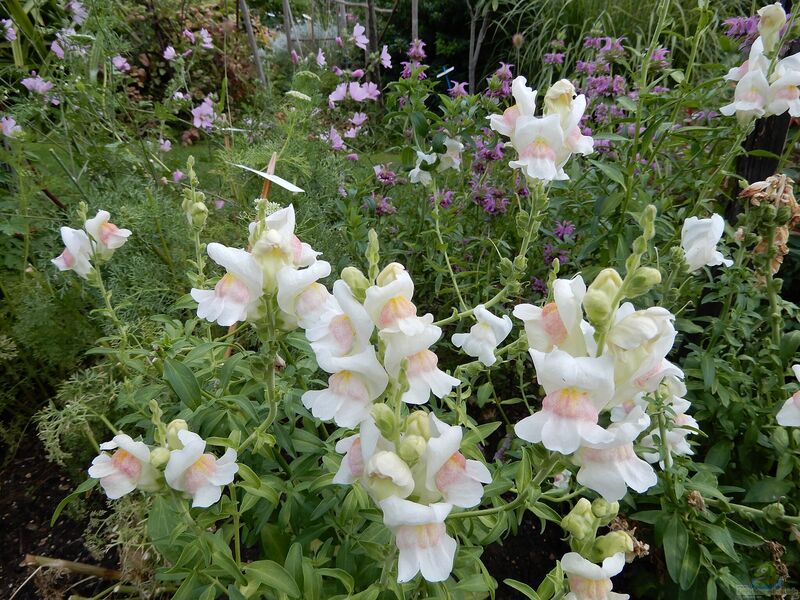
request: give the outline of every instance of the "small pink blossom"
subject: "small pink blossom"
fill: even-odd
[[[53,83],[46,80],[36,74],[36,70],[31,72],[31,77],[26,78],[21,81],[22,85],[27,89],[32,92],[40,94],[45,94],[52,89]]]
[[[335,128],[331,126],[328,136],[331,146],[333,150],[343,150],[346,148],[343,140],[341,136]]]
[[[215,209],[220,210],[224,208],[226,203],[224,200],[215,200],[214,203]]]
[[[341,77],[344,73],[342,69],[335,65],[331,68],[331,70],[337,77]]]
[[[364,89],[358,82],[352,82],[349,84],[348,91],[350,96],[353,100],[357,102],[361,102],[365,101],[368,97],[365,85]]]
[[[354,153],[350,153],[345,156],[346,159],[353,162],[358,161],[359,157],[358,154]]]
[[[292,63],[296,65],[299,63],[300,59],[299,55],[297,53],[293,48],[290,53],[290,58]]]
[[[426,44],[425,42],[419,39],[414,39],[411,43],[407,52],[407,55],[410,61],[417,61],[417,62],[425,60],[426,54],[424,48]]]
[[[330,108],[334,108],[336,102],[342,101],[346,98],[347,92],[347,83],[341,83],[336,86],[333,92],[329,93],[328,102]]]
[[[469,94],[466,88],[468,84],[466,82],[462,82],[452,81],[453,85],[448,91],[449,95],[454,98],[461,97],[465,97],[469,95]]]
[[[205,129],[210,129],[217,117],[211,98],[206,97],[198,107],[192,109],[193,122],[193,126]]]
[[[118,55],[112,58],[113,67],[122,72],[126,72],[130,71],[131,67],[130,65],[124,57]]]
[[[344,136],[345,138],[352,139],[356,137],[358,133],[359,129],[358,127],[350,127],[345,131]]]
[[[326,64],[326,59],[324,54],[321,48],[318,51],[316,58],[316,61],[319,67],[324,67]]]
[[[11,19],[2,19],[0,22],[4,31],[4,37],[6,41],[13,41],[17,39],[17,35]]]
[[[380,60],[383,67],[388,69],[392,67],[391,56],[388,51],[388,45],[383,45],[380,56]]]
[[[59,59],[63,60],[65,56],[64,51],[60,44],[60,40],[56,39],[51,44],[50,49]]]
[[[364,76],[365,72],[363,69],[356,69],[351,72],[350,76],[355,79],[359,79]]]
[[[354,126],[359,127],[365,122],[366,122],[368,118],[366,114],[362,112],[355,112],[351,118],[350,121]]]
[[[342,38],[340,36],[336,36],[335,41],[335,43],[338,45],[336,46],[342,47],[344,46]]]
[[[72,18],[74,22],[80,25],[84,23],[88,17],[88,13],[82,3],[78,0],[70,0],[66,5],[67,10],[72,14]]]
[[[187,39],[190,43],[195,43],[195,35],[189,30],[185,28],[182,32],[182,36]]]
[[[202,47],[208,49],[213,49],[213,40],[211,35],[206,28],[200,28],[199,35],[202,41]]]
[[[175,183],[180,182],[185,176],[183,172],[179,170],[177,170],[172,173],[172,178]]]
[[[171,151],[172,147],[171,141],[167,139],[160,138],[159,141],[159,145],[160,151],[166,153],[170,151]]]
[[[14,118],[10,116],[4,116],[0,121],[0,125],[2,128],[2,132],[5,137],[14,137],[18,134],[22,132],[21,128],[16,122]]]
[[[375,83],[371,82],[366,82],[368,83],[363,84],[362,89],[366,91],[367,98],[371,100],[377,100],[380,95],[380,91]]]
[[[366,51],[368,42],[369,42],[368,38],[364,35],[365,31],[365,27],[357,23],[354,27],[351,39],[359,49],[360,48]]]
[[[167,46],[163,53],[163,58],[167,60],[167,61],[171,61],[175,58],[177,54],[175,50],[172,46]]]

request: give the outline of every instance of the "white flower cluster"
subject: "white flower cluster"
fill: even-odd
[[[113,255],[114,251],[124,245],[132,232],[127,229],[121,229],[109,222],[110,213],[104,210],[99,210],[95,217],[85,220],[84,229],[75,229],[63,226],[60,231],[65,248],[61,255],[51,261],[60,271],[72,270],[81,277],[85,279],[93,269],[92,259],[107,260]]]
[[[464,145],[459,141],[453,138],[446,137],[443,143],[446,151],[438,154],[433,152],[427,153],[417,150],[417,157],[415,166],[409,173],[409,179],[411,183],[421,183],[426,186],[430,186],[432,182],[432,177],[429,171],[423,168],[423,163],[426,165],[434,165],[438,158],[439,162],[437,169],[440,172],[450,169],[460,171],[462,159],[461,155],[464,149]]]
[[[163,487],[163,481],[168,486],[191,497],[193,507],[208,507],[221,499],[222,487],[232,482],[239,468],[236,462],[237,452],[229,447],[220,459],[209,453],[205,453],[206,442],[197,434],[189,431],[184,420],[175,420],[168,427],[166,445],[153,448],[122,433],[115,435],[112,440],[100,445],[101,453],[94,458],[88,472],[91,478],[98,479],[109,499],[117,499],[137,489],[145,491],[157,491]]]
[[[645,460],[639,457],[635,443],[651,427],[647,396],[657,393],[664,397],[672,422],[667,437],[667,445],[673,455],[693,453],[684,438],[698,425],[686,412],[690,403],[682,398],[685,391],[682,371],[665,359],[676,337],[672,313],[658,306],[637,311],[631,303],[623,303],[612,317],[602,350],[598,354],[594,328],[584,318],[584,308],[593,293],[609,287],[615,291],[623,283],[615,271],[608,269],[598,276],[589,292],[581,277],[554,280],[553,301],[542,308],[526,304],[515,307],[514,316],[523,320],[538,380],[545,392],[542,409],[516,424],[515,431],[519,437],[570,457],[578,469],[576,478],[579,483],[597,492],[610,503],[622,499],[629,488],[642,493],[657,483],[657,475],[648,463],[663,460],[658,451],[641,453]],[[652,441],[655,430],[640,440],[640,449],[659,446]],[[601,425],[602,415],[607,415],[609,425]]]
[[[780,2],[762,8],[758,11],[759,19],[758,30],[760,34],[751,47],[748,59],[740,66],[732,69],[724,76],[725,80],[737,82],[733,102],[720,108],[720,112],[727,117],[735,114],[740,122],[745,123],[752,119],[774,115],[780,115],[788,111],[791,117],[800,117],[800,52],[777,61],[772,61],[769,57],[780,49],[780,31],[787,23],[787,16]]]
[[[570,179],[562,169],[573,153],[586,155],[592,153],[594,143],[592,137],[583,135],[580,126],[587,102],[583,94],[576,96],[576,90],[569,80],[563,79],[552,85],[545,95],[543,116],[535,116],[537,92],[528,87],[526,77],[519,76],[512,81],[512,93],[516,103],[501,114],[489,115],[490,127],[511,140],[506,145],[515,148],[519,158],[509,163],[512,168],[520,168],[529,178],[545,181]]]

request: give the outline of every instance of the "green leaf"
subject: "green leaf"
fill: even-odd
[[[701,356],[701,370],[702,370],[704,386],[706,390],[711,390],[715,379],[716,371],[716,367],[713,355],[707,353]]]
[[[173,359],[167,358],[164,362],[164,377],[180,400],[188,407],[194,410],[200,405],[201,399],[201,388],[196,378],[190,369],[184,364]]]
[[[666,526],[663,536],[663,547],[668,571],[672,580],[679,583],[683,562],[683,558],[686,553],[688,545],[688,533],[680,516],[676,514],[672,514]]]
[[[421,138],[426,137],[428,132],[428,123],[426,118],[424,114],[418,111],[415,111],[410,114],[410,120],[413,128],[416,134]]]
[[[792,483],[789,481],[784,481],[773,478],[766,478],[752,484],[744,498],[744,503],[766,503],[777,502],[780,498],[788,493],[792,488]]]
[[[52,527],[65,507],[70,503],[89,490],[96,486],[100,482],[96,479],[88,479],[81,483],[75,490],[60,501],[58,505],[57,505],[51,518],[50,526]]]
[[[625,190],[625,177],[619,168],[613,165],[590,159],[589,162],[596,167],[601,170],[606,177],[617,183]]]
[[[697,523],[699,529],[710,539],[726,554],[735,560],[739,560],[739,556],[734,547],[734,542],[729,531],[726,529],[717,525],[700,522]]]
[[[284,593],[293,598],[300,598],[300,591],[298,586],[295,581],[286,569],[276,562],[269,560],[262,560],[245,565],[244,569],[248,576],[248,580],[252,580],[257,581],[273,590]]]
[[[316,571],[322,577],[334,578],[341,582],[347,591],[348,594],[352,594],[354,587],[354,581],[352,576],[342,569],[334,568],[321,568]]]
[[[728,530],[734,542],[739,545],[753,547],[757,547],[766,543],[766,539],[733,521],[728,521],[726,524]]]
[[[527,598],[531,600],[541,600],[541,598],[531,587],[526,584],[513,579],[504,579],[503,582],[510,587],[523,594]]]

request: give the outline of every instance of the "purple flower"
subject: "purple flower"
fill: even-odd
[[[316,61],[319,67],[324,67],[326,64],[326,59],[323,50],[320,48],[318,51],[316,58]]]
[[[21,128],[16,122],[14,118],[10,116],[4,116],[0,121],[0,125],[2,128],[2,132],[5,137],[14,137],[18,134],[22,132]]]
[[[618,58],[624,55],[624,49],[621,43],[624,38],[616,38],[606,37],[602,39],[604,44],[599,49],[600,54],[604,56],[606,59],[613,58]]]
[[[345,145],[343,140],[341,136],[335,128],[331,126],[328,136],[332,149],[336,151],[341,150],[345,150]]]
[[[203,48],[209,49],[213,49],[213,38],[206,28],[201,28],[199,32],[198,32],[202,42],[201,44]]]
[[[212,126],[217,117],[216,113],[214,111],[213,101],[207,96],[200,105],[192,109],[193,126],[209,130]]]
[[[225,200],[216,200],[215,199],[214,204],[216,210],[220,210],[224,208],[226,204]]]
[[[359,127],[351,127],[346,130],[345,129],[344,137],[350,139],[352,139],[356,137],[360,129]]]
[[[595,72],[596,67],[595,63],[590,61],[580,61],[580,60],[576,62],[576,71],[582,73],[586,73],[584,74],[590,75]]]
[[[500,62],[500,67],[496,70],[494,74],[502,81],[509,81],[513,79],[512,67],[515,65],[502,62]]]
[[[426,54],[424,48],[426,44],[425,42],[419,39],[414,39],[411,43],[407,51],[407,55],[410,61],[415,62],[420,62],[426,59]]]
[[[17,39],[16,31],[13,25],[13,21],[10,19],[2,19],[0,22],[4,31],[5,40],[9,41],[13,41]]]
[[[354,27],[351,39],[359,49],[367,50],[367,45],[369,41],[367,37],[364,35],[366,30],[364,26],[357,23]]]
[[[40,94],[45,94],[53,88],[53,83],[46,80],[36,74],[36,70],[31,72],[32,77],[25,78],[21,82],[24,87],[32,92]]]
[[[452,87],[448,90],[448,94],[453,98],[461,97],[465,97],[469,95],[469,94],[466,88],[468,84],[467,82],[462,82],[452,81]]]
[[[380,56],[380,60],[383,67],[388,69],[392,67],[391,56],[388,51],[388,45],[383,45]]]
[[[547,64],[559,64],[557,65],[563,64],[564,60],[564,53],[544,53],[544,63]]]
[[[300,59],[299,55],[297,53],[293,48],[290,53],[290,58],[292,63],[296,65],[299,63]]]
[[[184,173],[179,170],[177,170],[172,173],[172,177],[173,181],[177,183],[178,182],[182,180],[185,176]]]
[[[612,83],[612,93],[618,96],[625,94],[626,81],[624,77],[620,75],[614,75]]]
[[[558,259],[560,264],[565,264],[570,259],[567,250],[556,247],[550,244],[545,244],[543,247],[543,257],[545,264],[549,266],[556,259]]]
[[[122,72],[126,72],[130,71],[131,67],[125,58],[119,55],[112,58],[112,65],[118,70]]]
[[[366,114],[362,112],[355,112],[351,118],[350,121],[354,126],[359,127],[366,122],[368,118]]]
[[[596,37],[586,37],[584,40],[584,47],[587,48],[600,49],[604,38]]]
[[[383,185],[387,187],[393,186],[396,182],[397,177],[395,172],[391,171],[386,165],[374,165],[373,167],[377,180]]]
[[[570,221],[567,220],[563,221],[557,221],[555,226],[554,233],[557,238],[563,241],[567,237],[571,236],[574,232],[576,228],[574,224]]]
[[[346,83],[339,83],[336,87],[328,96],[328,104],[330,108],[334,108],[336,103],[344,100],[347,95],[347,91],[348,87]]]
[[[539,278],[533,277],[531,280],[531,288],[535,291],[543,294],[547,293],[547,286],[545,282]]]
[[[182,32],[182,36],[187,39],[190,43],[194,44],[195,42],[195,37],[194,33],[189,30],[185,28]]]
[[[365,72],[363,69],[357,69],[350,72],[350,77],[355,79],[359,79],[364,76]]]
[[[371,200],[375,207],[375,212],[377,216],[384,216],[393,214],[397,212],[397,208],[392,205],[389,197],[377,195],[374,191],[371,195]]]
[[[662,47],[658,47],[652,52],[650,59],[654,66],[658,68],[665,68],[669,66],[669,59],[667,55],[671,52],[666,48]]]
[[[84,23],[88,16],[88,13],[82,3],[78,0],[70,0],[66,5],[67,10],[72,14],[72,18],[75,23],[80,25]]]
[[[342,38],[340,36],[336,36],[335,41],[335,42],[340,48],[344,46]]]
[[[344,73],[341,68],[336,65],[332,66],[331,70],[336,76],[341,77]]]
[[[454,197],[454,192],[451,190],[444,191],[440,191],[433,194],[430,199],[431,203],[435,206],[437,205],[442,208],[446,208],[450,207],[453,203]]]
[[[725,34],[729,38],[740,41],[740,48],[745,49],[750,47],[758,36],[758,29],[759,15],[755,15],[748,17],[733,17],[725,20],[723,24],[728,28]]]
[[[171,46],[167,46],[163,53],[163,58],[167,60],[167,61],[171,61],[176,57],[176,53],[175,49]]]
[[[359,160],[359,157],[357,153],[350,153],[345,156],[345,160],[346,159],[350,161],[355,162]]]
[[[61,46],[58,39],[55,39],[51,44],[50,49],[59,59],[63,60],[65,56],[64,50]]]
[[[401,73],[401,78],[407,79],[411,77],[413,71],[421,67],[424,69],[419,72],[418,77],[419,80],[423,80],[427,78],[427,76],[424,71],[425,66],[418,62],[414,61],[410,62],[402,61],[403,69]]]
[[[159,145],[160,151],[166,153],[170,151],[171,151],[172,147],[171,141],[167,139],[160,138],[159,141]]]

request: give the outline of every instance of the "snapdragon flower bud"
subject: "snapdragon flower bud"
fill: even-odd
[[[592,511],[591,503],[585,498],[581,498],[567,515],[561,520],[561,527],[576,538],[580,540],[588,537],[594,533],[597,525],[597,521]]]
[[[187,422],[182,419],[175,419],[168,424],[167,429],[167,440],[168,448],[172,450],[178,450],[183,448],[183,445],[178,436],[179,431],[188,431],[189,429]]]
[[[408,465],[412,466],[424,455],[427,445],[426,439],[421,436],[415,435],[405,435],[400,441],[398,445],[398,454]]]
[[[158,447],[151,451],[150,456],[150,463],[153,467],[160,468],[164,466],[168,461],[170,457],[170,452],[168,448]]]
[[[204,227],[208,217],[208,209],[204,202],[194,202],[190,207],[187,215],[191,225],[197,229],[201,229]]]
[[[781,30],[787,22],[787,15],[780,1],[773,4],[763,7],[757,11],[759,16],[758,28],[758,32],[762,38],[765,52],[772,52],[776,47],[778,43]]]
[[[600,562],[604,559],[614,555],[620,552],[628,553],[633,552],[634,546],[633,540],[629,534],[623,531],[614,531],[605,535],[597,537],[592,547],[593,561]]]
[[[349,266],[341,271],[341,279],[345,281],[355,297],[358,301],[364,303],[366,289],[369,287],[369,282],[365,275],[357,268],[352,266]]]
[[[430,419],[427,412],[422,411],[413,411],[406,419],[406,424],[405,431],[407,435],[419,436],[426,440],[430,439],[431,435],[430,424]]]
[[[399,278],[400,275],[405,272],[405,267],[399,263],[393,262],[385,267],[376,278],[376,284],[381,287],[385,286]]]
[[[604,525],[608,523],[618,514],[619,508],[619,502],[609,502],[602,498],[597,498],[591,503],[592,512],[597,518],[601,520],[601,525]]]
[[[385,404],[374,404],[371,410],[371,414],[381,435],[385,438],[390,440],[395,439],[398,426],[395,415],[391,408]]]
[[[622,286],[622,279],[617,271],[612,268],[606,268],[600,272],[589,287],[583,301],[583,305],[587,316],[590,322],[594,324],[603,324],[609,319],[614,308],[614,301],[618,293]]]
[[[414,479],[411,471],[407,464],[394,452],[386,451],[379,451],[372,456],[364,467],[364,484],[375,500],[379,502],[391,496],[402,498],[408,497],[414,489]]]
[[[660,283],[662,279],[660,271],[654,268],[648,267],[640,267],[635,271],[626,288],[626,297],[633,298],[646,293],[656,285]]]

